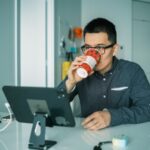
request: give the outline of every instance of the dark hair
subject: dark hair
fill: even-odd
[[[93,20],[88,23],[85,27],[83,33],[85,39],[85,34],[88,33],[96,33],[103,32],[107,33],[108,37],[108,40],[114,44],[117,42],[117,35],[115,27],[115,25],[111,22],[106,19],[102,18],[97,18]]]

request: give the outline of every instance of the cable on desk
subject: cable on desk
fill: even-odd
[[[5,107],[6,107],[9,113],[9,117],[10,117],[8,122],[4,127],[0,129],[0,132],[2,132],[6,129],[7,129],[10,124],[11,124],[12,120],[12,116],[9,103],[5,103]]]
[[[121,149],[127,148],[126,147],[128,143],[128,137],[125,135],[121,135],[113,137],[112,141],[103,141],[98,143],[98,145],[95,145],[93,149],[94,150],[102,150],[102,146],[103,144],[107,144],[112,143],[113,144],[113,148],[114,146],[117,150],[118,148]]]
[[[102,147],[100,147],[104,144],[109,144],[113,142],[111,141],[102,141],[104,142],[99,142],[98,145],[94,146],[93,150],[102,150]]]

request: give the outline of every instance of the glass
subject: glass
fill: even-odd
[[[81,49],[83,53],[87,50],[91,48],[95,49],[96,51],[100,52],[101,55],[105,53],[105,49],[107,49],[112,47],[116,44],[112,44],[105,46],[99,45],[95,47],[86,46],[86,45],[81,46]]]

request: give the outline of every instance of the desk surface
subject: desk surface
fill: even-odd
[[[76,120],[76,127],[71,128],[65,127],[59,127],[47,128],[46,131],[46,139],[53,140],[57,141],[58,143],[54,146],[49,149],[50,150],[93,150],[94,145],[98,144],[101,141],[111,140],[114,136],[118,136],[123,134],[129,137],[129,142],[126,148],[126,150],[150,150],[150,122],[140,124],[128,125],[122,125],[114,127],[111,127],[97,131],[90,131],[82,128],[80,125],[82,119],[78,118]],[[5,131],[0,133],[0,150],[28,150],[28,143],[31,129],[32,125],[30,124],[24,124],[13,121],[13,122]],[[103,150],[115,150],[117,149],[112,146],[112,144],[102,145]],[[0,128],[2,128],[3,124],[0,124]]]

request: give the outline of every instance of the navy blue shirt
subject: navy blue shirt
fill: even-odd
[[[88,77],[77,84],[75,90],[68,95],[71,102],[77,93],[80,100],[82,117],[86,117],[94,112],[105,109],[108,109],[111,115],[111,122],[110,126],[129,123],[138,123],[145,122],[150,120],[150,86],[148,81],[143,70],[138,64],[124,60],[119,60],[114,56],[112,69],[103,75],[97,72]],[[58,87],[58,89],[65,89],[65,79]]]

